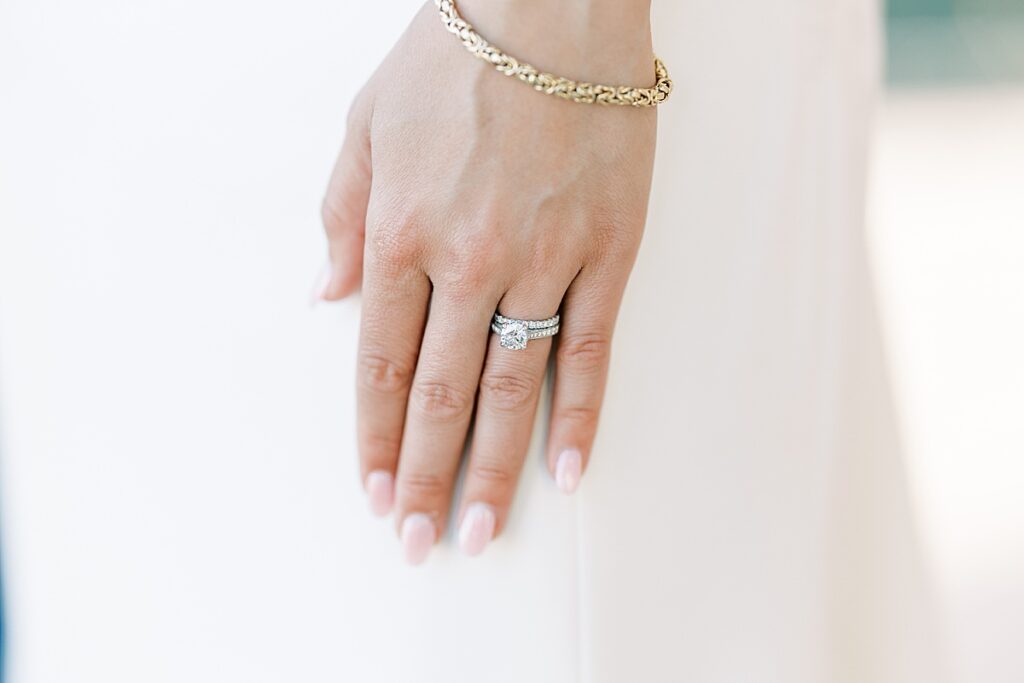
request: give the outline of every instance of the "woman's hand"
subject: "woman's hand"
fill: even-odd
[[[574,491],[594,441],[616,315],[644,226],[655,142],[655,110],[576,104],[536,92],[470,55],[442,25],[430,1],[356,99],[350,113],[347,136],[323,204],[331,267],[321,298],[342,299],[362,284],[363,299],[358,361],[358,443],[362,476],[374,512],[385,515],[394,505],[407,560],[422,562],[446,523],[456,475],[471,419],[475,418],[467,472],[458,507],[460,546],[476,555],[502,529],[528,446],[552,339],[531,340],[525,350],[504,350],[488,327],[495,311],[512,318],[543,319],[561,312],[547,463],[561,490]],[[461,0],[459,9],[489,40],[542,69],[595,82],[650,85],[654,80],[647,1],[597,0],[561,4],[550,0]]]

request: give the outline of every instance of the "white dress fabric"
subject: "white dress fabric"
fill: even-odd
[[[860,683],[941,681],[883,362],[862,232],[866,158],[879,71],[878,8],[870,0],[655,1],[655,43],[678,88],[659,114],[659,143],[649,223],[622,311],[599,441],[577,496],[562,497],[542,465],[539,427],[506,533],[477,560],[460,557],[449,533],[423,568],[404,567],[392,526],[370,517],[356,477],[351,384],[359,302],[308,309],[304,300],[324,247],[315,216],[351,96],[419,3],[334,3],[318,0],[266,6],[229,0],[165,3],[8,0],[0,5],[0,442],[9,683],[180,681],[419,683],[540,682]]]

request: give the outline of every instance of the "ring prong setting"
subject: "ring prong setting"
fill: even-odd
[[[526,321],[518,320],[510,320],[502,324],[500,330],[500,347],[512,350],[523,350],[527,347],[528,337],[528,327]]]

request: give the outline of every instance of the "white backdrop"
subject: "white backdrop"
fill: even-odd
[[[0,444],[3,467],[3,528],[10,683],[149,681],[338,681],[340,671],[361,672],[357,680],[412,680],[459,666],[471,678],[492,664],[489,653],[436,648],[419,634],[498,613],[531,626],[532,652],[551,661],[552,680],[566,680],[556,653],[576,643],[571,608],[535,620],[554,600],[573,603],[574,590],[553,578],[529,594],[492,585],[482,563],[466,563],[442,546],[419,572],[405,567],[389,523],[370,518],[359,484],[352,446],[352,371],[357,305],[309,308],[309,293],[325,254],[318,207],[341,138],[348,101],[407,24],[420,2],[304,2],[3,0],[0,5]],[[570,501],[558,495],[532,495],[548,479],[538,466],[524,481],[528,514],[549,517],[541,543],[556,543],[573,520]],[[553,569],[543,555],[507,556],[498,545],[489,554],[525,582]],[[443,609],[446,592],[456,589],[479,596],[462,614]],[[520,680],[529,659],[509,659],[506,680]],[[368,591],[369,575],[394,591]],[[371,623],[355,623],[349,613],[378,615]],[[409,602],[429,590],[434,600]]]
[[[388,523],[370,518],[357,482],[353,451],[351,371],[358,304],[309,309],[309,292],[324,255],[317,208],[340,138],[348,101],[421,3],[417,0],[354,3],[311,0],[275,5],[222,0],[208,2],[0,0],[0,500],[10,683],[154,681],[336,681],[355,670],[359,681],[476,680],[531,681],[541,660],[551,681],[574,680],[581,657],[579,559],[564,547],[578,538],[577,501],[558,496],[538,461],[527,469],[511,535],[533,528],[532,555],[497,542],[480,561],[465,562],[443,544],[419,571],[406,569]],[[945,329],[920,315],[922,301],[948,303],[912,286],[947,275],[941,266],[903,270],[926,238],[910,230],[887,250],[880,230],[893,318],[911,453],[911,478],[942,601],[957,606],[946,634],[963,680],[1014,680],[1018,656],[993,614],[1020,594],[1007,553],[1021,509],[1012,505],[1015,474],[963,477],[973,442],[954,428],[957,389],[932,390],[925,380],[993,351],[987,343],[919,355],[920,343]],[[921,170],[905,156],[882,155],[879,225],[909,225],[903,195],[935,191],[904,180]],[[663,57],[706,57],[718,35],[734,36],[751,10],[743,3],[691,4],[691,16],[721,16],[718,33],[664,43]],[[692,120],[706,125],[742,99],[700,61],[676,59],[669,63],[711,97],[690,103]],[[1005,405],[1017,394],[1006,382],[991,400],[998,410],[975,407],[977,425],[999,415],[999,448],[985,446],[991,473],[1007,464],[1021,435]],[[752,592],[712,624],[685,623],[686,647],[713,632],[726,647],[743,607],[756,606],[764,625],[777,626],[772,599]],[[506,621],[500,648],[436,647],[438,635],[493,622],[496,614]],[[733,530],[757,527],[750,512],[729,507],[713,529],[696,513],[685,530],[711,548]],[[706,581],[705,610],[729,590],[711,558],[683,570]],[[746,155],[734,140],[691,137],[683,126],[667,132],[696,151]],[[611,523],[616,489],[606,478],[604,488],[590,486],[595,517]],[[727,159],[710,168],[711,192],[728,190],[733,180]],[[663,211],[708,191],[693,183],[662,199]],[[632,594],[622,594],[603,617],[631,616]],[[945,448],[939,468],[932,456],[950,433],[962,435],[965,446]],[[655,584],[634,587],[650,612],[660,595]],[[1001,346],[987,368],[1009,367],[1012,355]],[[754,556],[723,542],[715,551],[739,560]],[[897,132],[911,130],[921,112],[909,108]],[[726,462],[705,495],[733,478]],[[591,582],[618,590],[613,571]],[[942,186],[951,197],[960,187],[955,173]],[[638,650],[647,634],[637,629],[627,645]],[[635,551],[649,544],[642,534],[623,546]],[[615,645],[613,629],[592,642]],[[687,509],[707,510],[698,492]],[[494,673],[493,652],[508,652]],[[673,643],[660,632],[651,647]],[[657,414],[678,419],[668,404]],[[763,570],[785,572],[783,560]]]
[[[921,89],[892,93],[881,112],[872,194],[872,229],[892,360],[919,526],[940,611],[956,682],[1015,683],[1024,680],[1024,655],[1019,648],[1024,627],[1024,384],[1024,272],[1019,265],[1024,249],[1024,195],[1021,191],[1021,161],[1024,157],[1024,86]]]

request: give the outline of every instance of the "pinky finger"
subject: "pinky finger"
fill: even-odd
[[[568,495],[574,492],[586,467],[596,434],[608,371],[612,334],[624,283],[602,273],[600,277],[584,268],[568,290],[562,309],[561,333],[556,337],[556,362],[548,450],[548,467],[559,488]]]

